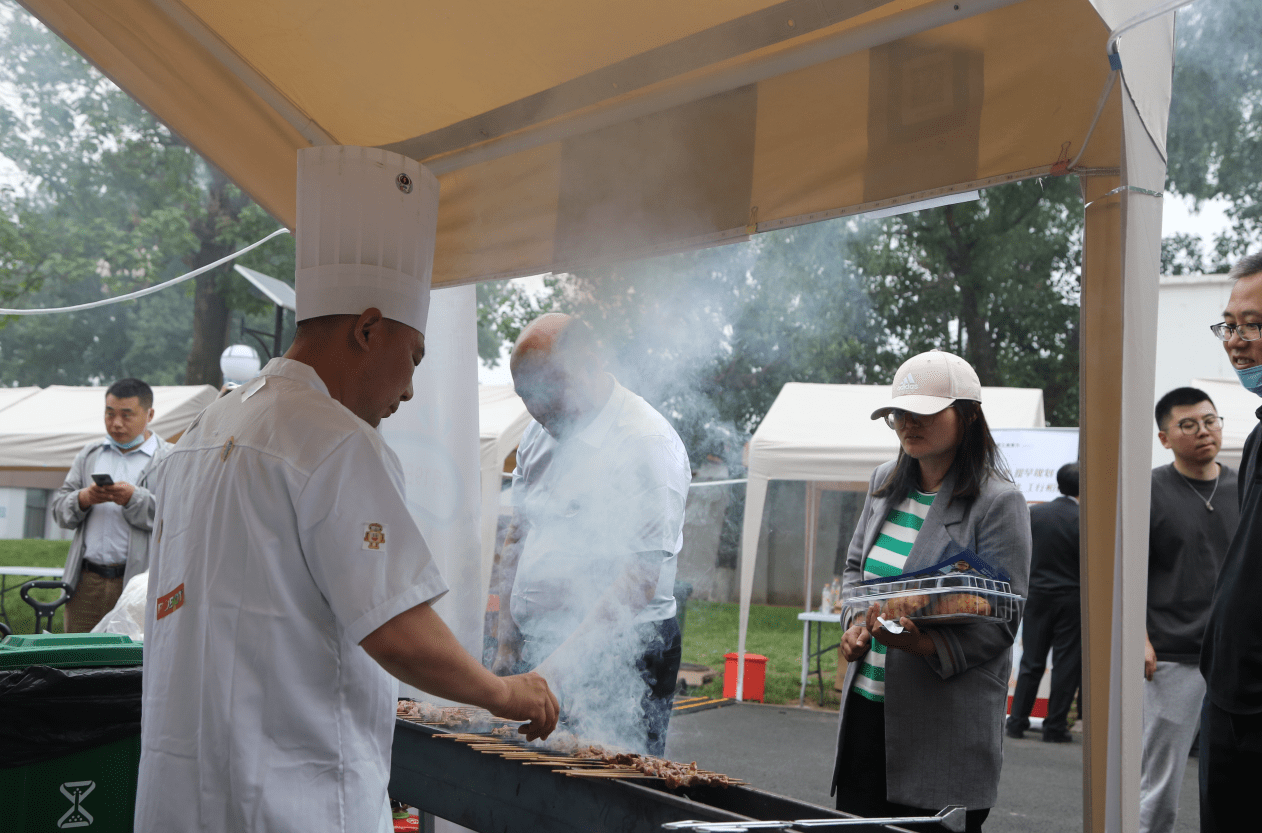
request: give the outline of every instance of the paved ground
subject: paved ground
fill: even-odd
[[[825,806],[833,806],[828,787],[835,753],[837,713],[757,704],[741,704],[700,712],[674,715],[668,735],[667,758],[683,761],[696,760],[702,767],[745,779],[756,787]],[[1075,833],[1082,830],[1082,748],[1080,735],[1070,744],[1044,744],[1034,732],[1024,740],[1006,740],[999,800],[985,826],[987,833]],[[1196,760],[1192,759],[1185,776],[1176,833],[1192,833],[1198,829]]]

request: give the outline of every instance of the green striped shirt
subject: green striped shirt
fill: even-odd
[[[863,565],[863,580],[869,580],[896,576],[905,572],[905,563],[935,496],[912,488],[905,499],[891,509]],[[855,690],[862,696],[876,702],[884,702],[884,692],[886,647],[874,640],[855,677]]]

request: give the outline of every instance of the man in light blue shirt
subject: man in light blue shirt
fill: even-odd
[[[691,471],[686,451],[676,432],[656,410],[603,371],[588,326],[563,315],[549,313],[525,328],[515,347],[510,364],[516,389],[534,420],[523,433],[513,479],[514,524],[504,548],[499,637],[496,672],[535,667],[557,691],[570,726],[585,737],[635,751],[662,755],[681,652],[673,589]]]
[[[53,515],[61,527],[75,530],[63,578],[74,588],[65,613],[65,632],[87,632],[114,607],[128,579],[147,570],[149,541],[155,510],[154,496],[148,485],[149,472],[165,455],[171,446],[147,427],[154,417],[152,388],[140,379],[121,379],[108,388],[105,397],[105,425],[108,437],[89,443],[77,456],[53,500]]]

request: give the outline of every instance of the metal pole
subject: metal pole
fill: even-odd
[[[275,310],[275,324],[273,344],[273,349],[271,358],[275,358],[281,355],[282,340],[284,321],[284,309],[281,305],[276,305]]]

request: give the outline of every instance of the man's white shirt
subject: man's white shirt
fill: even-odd
[[[89,561],[106,566],[123,565],[127,562],[130,543],[130,526],[123,514],[124,507],[111,501],[92,506],[86,520],[84,555]],[[102,448],[97,457],[92,474],[109,474],[115,483],[136,483],[157,450],[160,441],[156,434],[152,434],[140,446],[126,453],[118,451],[109,440],[102,441]]]
[[[291,360],[273,359],[258,378],[209,406],[160,465],[146,617],[142,750],[136,820],[137,830],[265,830],[297,828],[354,832],[378,829],[389,822],[386,794],[398,683],[358,646],[362,639],[399,613],[441,596],[447,589],[404,502],[402,466],[377,432],[332,398],[313,368]]]
[[[572,437],[559,442],[536,421],[529,424],[519,445],[513,480],[513,504],[528,525],[512,594],[511,610],[514,621],[528,639],[555,645],[578,627],[598,598],[626,570],[634,553],[663,552],[655,596],[636,617],[637,622],[655,622],[675,615],[673,590],[677,555],[682,547],[684,509],[692,473],[683,443],[665,418],[640,397],[613,381],[612,395],[592,421]]]

